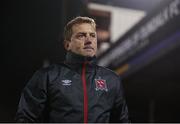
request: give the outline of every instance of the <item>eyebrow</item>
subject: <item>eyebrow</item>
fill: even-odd
[[[89,33],[92,34],[96,34],[96,32],[79,32],[76,34],[85,34]]]
[[[76,34],[86,34],[86,32],[79,32]]]

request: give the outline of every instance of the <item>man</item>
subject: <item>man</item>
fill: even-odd
[[[118,75],[108,69],[96,65],[97,39],[96,29],[96,25],[93,19],[86,17],[76,17],[67,24],[64,31],[64,46],[67,51],[66,59],[64,63],[50,66],[46,68],[41,69],[37,71],[24,89],[21,97],[16,117],[16,122],[82,122],[86,123],[91,122],[129,122],[128,117],[128,112],[125,100],[123,94],[123,88],[120,80]]]

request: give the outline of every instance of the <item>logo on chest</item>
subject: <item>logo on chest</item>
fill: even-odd
[[[107,87],[106,80],[104,80],[99,77],[98,79],[95,79],[96,89],[95,87],[96,91],[100,90],[104,91],[102,90],[107,91],[108,91]]]
[[[67,79],[66,80],[62,80],[63,83],[61,84],[65,86],[70,86],[72,83],[72,81]]]

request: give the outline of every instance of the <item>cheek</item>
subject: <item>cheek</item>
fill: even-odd
[[[93,45],[97,50],[97,41],[95,41],[94,40]]]
[[[76,51],[80,51],[81,49],[81,47],[80,46],[76,46],[75,49]]]
[[[75,42],[71,44],[71,50],[80,51],[82,49],[83,45],[83,44],[79,42]]]

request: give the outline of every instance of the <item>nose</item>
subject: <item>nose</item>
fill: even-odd
[[[84,44],[87,45],[91,45],[92,43],[92,41],[87,39],[87,41],[86,39]]]
[[[87,35],[85,41],[85,45],[87,45],[92,44],[92,40],[90,35]]]

